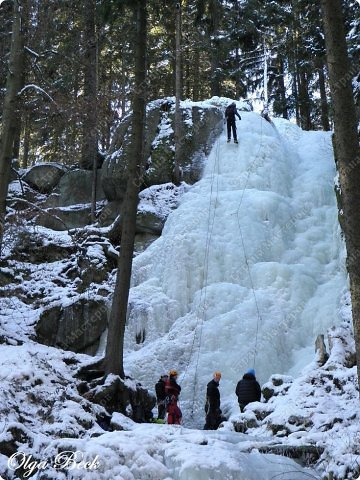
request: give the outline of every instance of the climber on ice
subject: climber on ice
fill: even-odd
[[[227,142],[229,143],[231,139],[231,129],[233,133],[234,143],[238,143],[237,137],[236,124],[236,120],[235,116],[237,116],[241,121],[241,117],[237,111],[236,104],[237,103],[233,102],[226,108],[225,113],[225,117],[227,125]]]

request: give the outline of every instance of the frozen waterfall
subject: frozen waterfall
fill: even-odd
[[[176,367],[180,374],[182,410],[203,409],[205,387],[215,369],[222,371],[221,394],[235,402],[234,388],[246,368],[255,367],[259,382],[265,382],[272,373],[285,373],[306,363],[318,333],[326,333],[327,327],[339,323],[338,316],[340,296],[346,284],[346,274],[343,264],[344,249],[340,236],[334,187],[335,169],[329,132],[305,132],[290,122],[278,119],[273,126],[255,113],[241,112],[242,121],[237,122],[239,145],[227,144],[225,133],[217,140],[207,161],[202,179],[184,194],[179,207],[169,215],[161,237],[134,260],[133,285],[130,294],[131,309],[126,334],[126,371],[152,390],[159,374]],[[143,343],[135,343],[141,332]]]

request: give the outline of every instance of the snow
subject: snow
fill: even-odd
[[[155,214],[164,219],[178,206],[180,198],[189,188],[187,184],[183,182],[180,186],[176,186],[172,183],[164,183],[166,184],[152,186],[141,191],[139,195],[139,199],[138,212],[147,212]]]
[[[360,411],[358,401],[356,369],[353,365],[354,342],[350,325],[351,313],[344,260],[345,252],[338,225],[334,181],[335,173],[330,133],[302,131],[290,122],[276,118],[273,126],[254,113],[244,111],[238,126],[240,145],[226,144],[224,133],[217,141],[208,159],[203,178],[194,186],[153,186],[140,193],[139,211],[154,213],[167,220],[161,237],[135,259],[130,313],[126,333],[126,373],[153,391],[158,375],[172,368],[179,369],[182,388],[181,405],[184,415],[183,426],[136,424],[120,413],[112,414],[111,425],[118,430],[105,433],[95,419],[104,410],[78,394],[75,377],[78,367],[89,362],[89,357],[37,344],[33,340],[34,326],[42,310],[42,303],[25,304],[25,296],[37,296],[48,303],[66,305],[74,298],[96,296],[93,286],[83,295],[63,272],[77,259],[65,259],[39,264],[9,260],[1,273],[16,276],[20,283],[1,300],[0,333],[9,345],[0,344],[0,392],[2,420],[0,443],[11,440],[11,431],[21,431],[24,440],[17,448],[34,461],[32,478],[103,480],[253,480],[322,478],[331,471],[336,479],[356,479],[359,474]],[[255,367],[259,381],[275,392],[269,401],[251,404],[240,414],[234,392],[236,383],[248,367]],[[203,431],[205,386],[215,369],[223,372],[220,386],[222,410],[227,419],[218,431]],[[306,445],[319,449],[319,457],[310,469],[303,467],[305,462],[263,452],[279,446],[293,448]],[[30,231],[46,245],[73,246],[75,238],[67,233],[37,227]],[[322,366],[314,355],[314,341],[318,333],[327,334],[331,351],[329,360]],[[102,246],[94,240],[84,245],[86,257],[101,269],[106,259]],[[9,480],[19,479],[8,457],[0,449],[0,476]],[[206,109],[214,105],[227,106],[229,99],[215,99],[200,104]],[[59,465],[64,451],[75,452],[68,460],[67,471]],[[146,330],[144,344],[136,344],[135,334]],[[247,427],[246,434],[235,431],[238,425]],[[19,187],[14,185],[13,192],[19,195]],[[22,462],[21,454],[12,461]],[[108,288],[114,280],[112,276],[107,282]]]

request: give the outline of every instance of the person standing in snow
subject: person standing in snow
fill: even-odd
[[[164,374],[166,375],[161,375],[160,379],[158,381],[155,386],[155,391],[157,400],[158,412],[158,419],[164,419],[166,415],[166,408],[165,403],[166,395],[165,388],[166,382],[168,378],[168,375]]]
[[[244,374],[242,379],[238,383],[235,392],[237,396],[241,412],[243,412],[246,405],[252,402],[260,401],[261,397],[261,389],[259,384],[256,379],[255,374],[255,370],[251,368]]]
[[[170,370],[169,374],[169,378],[166,380],[165,385],[166,401],[168,417],[168,424],[181,424],[182,413],[180,409],[177,404],[181,389],[180,385],[177,384],[177,370]]]
[[[221,373],[217,371],[214,373],[213,378],[207,385],[207,392],[205,409],[206,415],[206,422],[204,428],[206,430],[216,430],[219,426],[223,419],[222,414],[220,407],[220,399],[219,384],[221,377]]]
[[[238,114],[235,101],[233,102],[226,108],[225,113],[225,117],[227,124],[227,142],[229,143],[231,139],[231,129],[233,133],[234,143],[238,143],[237,137],[236,124],[236,120],[235,116],[237,116],[241,121],[241,116]]]

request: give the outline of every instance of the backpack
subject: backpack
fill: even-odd
[[[155,392],[158,400],[164,400],[166,396],[165,389],[165,383],[163,380],[159,380],[156,384],[155,387]]]

